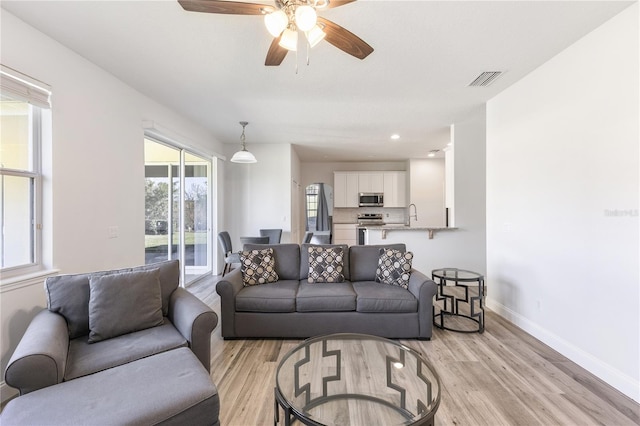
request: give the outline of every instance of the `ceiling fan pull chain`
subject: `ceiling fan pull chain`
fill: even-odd
[[[306,65],[309,66],[310,62],[310,44],[307,40],[306,47],[307,45],[306,54]]]
[[[298,74],[298,52],[296,48],[295,55],[295,73]]]

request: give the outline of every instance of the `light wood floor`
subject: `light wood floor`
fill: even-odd
[[[464,334],[434,329],[432,341],[400,340],[406,345],[423,354],[432,364],[440,376],[442,384],[441,402],[435,418],[438,425],[640,425],[640,406],[636,403],[544,344],[494,313],[487,311],[485,333]],[[211,375],[218,388],[221,401],[220,421],[223,426],[272,425],[274,412],[274,383],[275,371],[281,357],[298,344],[301,340],[222,340],[219,324],[212,337]],[[199,281],[188,289],[220,314],[220,300],[214,288],[219,276]]]

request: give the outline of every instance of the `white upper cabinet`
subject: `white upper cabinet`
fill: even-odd
[[[365,193],[382,193],[384,190],[384,183],[383,172],[359,172],[358,181],[358,191]]]
[[[359,207],[359,193],[384,193],[384,207],[406,207],[406,193],[407,189],[406,178],[406,172],[402,171],[384,171],[348,172],[336,171],[334,174],[334,206],[338,208],[353,207]]]
[[[406,172],[402,171],[389,171],[387,172],[383,172],[384,196],[384,207],[406,207]]]
[[[359,181],[357,172],[334,172],[334,207],[340,208],[341,207],[358,207],[359,202],[358,195],[359,191],[358,186]]]

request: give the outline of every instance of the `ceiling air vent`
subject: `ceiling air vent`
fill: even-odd
[[[502,71],[493,71],[489,72],[483,72],[474,80],[468,85],[469,87],[482,86],[488,86],[492,84],[502,73]]]

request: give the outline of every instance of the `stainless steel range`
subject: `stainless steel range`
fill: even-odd
[[[358,225],[363,226],[375,226],[384,225],[383,216],[381,213],[362,213],[357,216],[358,221]]]
[[[358,245],[363,245],[367,243],[366,226],[380,226],[386,224],[383,220],[383,215],[380,213],[362,213],[357,216],[358,221],[357,234],[357,239]]]

